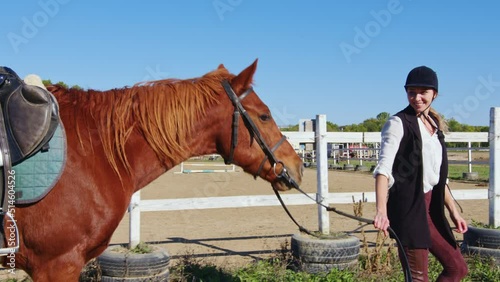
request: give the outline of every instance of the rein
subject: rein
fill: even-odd
[[[257,172],[254,176],[255,179],[260,173],[266,161],[269,160],[273,168],[275,175],[279,178],[283,178],[288,184],[313,201],[327,210],[348,218],[369,224],[374,224],[373,220],[352,215],[341,211],[333,207],[327,206],[317,200],[311,197],[299,187],[298,183],[290,176],[283,162],[277,159],[273,152],[287,139],[284,135],[277,144],[270,149],[267,144],[263,139],[257,127],[254,123],[241,103],[242,100],[254,90],[251,87],[246,90],[238,97],[227,80],[223,80],[222,84],[235,109],[233,114],[232,129],[232,138],[229,158],[224,163],[231,164],[234,157],[234,151],[237,145],[238,139],[239,118],[241,117],[246,127],[250,132],[261,148],[266,156],[261,163]],[[393,229],[389,225],[388,230],[395,240],[402,254],[403,260],[402,266],[404,271],[405,281],[410,282],[412,281],[410,266],[402,244]],[[315,237],[319,236],[300,225],[294,218],[286,206],[278,191],[273,188],[273,190],[283,208],[292,221],[296,224],[300,231]],[[282,170],[278,174],[276,170],[277,163],[282,166]]]

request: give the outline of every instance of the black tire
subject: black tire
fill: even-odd
[[[170,261],[170,257],[166,250],[155,246],[153,252],[144,254],[138,254],[126,252],[119,252],[113,249],[116,247],[108,247],[105,252],[99,256],[97,260],[103,276],[112,277],[130,278],[139,277],[137,278],[149,277],[161,274],[164,274],[168,267]],[[136,280],[140,282],[144,280]]]
[[[336,264],[350,262],[357,259],[359,255],[360,243],[359,239],[354,236],[349,236],[333,239],[321,239],[304,236],[298,234],[292,235],[291,245],[292,255],[302,263]]]
[[[500,230],[498,229],[478,228],[469,226],[467,231],[464,235],[464,242],[469,246],[493,249],[500,249]]]
[[[334,264],[326,263],[310,263],[304,262],[300,265],[300,269],[305,272],[312,274],[327,273],[331,271],[333,269],[337,269],[341,270],[349,268],[354,268],[358,263],[358,259],[342,263],[332,263]]]
[[[494,259],[497,265],[500,265],[500,249],[492,249],[473,246],[470,246],[465,243],[464,242],[461,246],[461,251],[463,254],[472,255],[477,255],[481,257],[490,257]]]
[[[165,282],[169,281],[169,271],[168,269],[161,273],[152,276],[144,277],[119,277],[101,276],[101,282]]]

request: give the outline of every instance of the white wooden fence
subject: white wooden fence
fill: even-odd
[[[297,146],[301,143],[316,143],[317,171],[317,193],[309,195],[326,205],[333,204],[352,203],[352,199],[361,199],[366,198],[368,202],[375,202],[374,192],[368,192],[328,193],[328,184],[327,143],[380,143],[380,132],[326,132],[326,115],[318,115],[316,119],[316,132],[283,132],[291,144]],[[132,196],[129,208],[130,217],[129,234],[130,247],[135,247],[140,241],[140,212],[153,211],[163,211],[186,210],[196,207],[196,209],[229,208],[271,206],[281,205],[274,195],[191,198],[144,200],[140,200],[140,190]],[[491,108],[490,117],[490,131],[481,133],[457,132],[449,133],[446,137],[446,142],[469,142],[469,149],[472,142],[490,142],[490,184],[488,189],[458,190],[454,192],[454,197],[458,200],[489,199],[489,224],[500,226],[500,165],[495,165],[495,159],[500,160],[500,108]],[[314,204],[309,198],[299,194],[282,194],[283,198],[287,205],[307,205]],[[329,233],[329,216],[326,210],[318,205],[318,216],[319,230],[324,233]]]

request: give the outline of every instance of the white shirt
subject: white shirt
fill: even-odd
[[[381,151],[380,152],[379,161],[373,173],[374,176],[381,174],[386,176],[389,180],[389,188],[391,188],[394,183],[394,178],[392,174],[392,167],[404,133],[402,121],[398,116],[391,116],[382,129]],[[440,174],[440,168],[442,161],[442,149],[436,132],[431,135],[426,128],[423,122],[418,117],[418,122],[422,140],[423,179],[423,189],[425,194],[432,189],[438,183]]]

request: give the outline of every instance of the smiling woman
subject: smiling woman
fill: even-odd
[[[467,224],[456,207],[447,184],[448,178],[448,161],[444,133],[447,129],[442,117],[430,107],[438,92],[438,83],[437,74],[429,67],[421,66],[413,69],[409,72],[406,80],[405,87],[409,105],[388,120],[383,129],[380,160],[374,171],[376,191],[376,214],[374,220],[374,227],[383,231],[387,235],[389,226],[393,229],[401,241],[403,246],[398,246],[400,258],[403,263],[407,257],[411,270],[411,279],[418,281],[428,281],[428,254],[431,253],[442,263],[443,269],[439,279],[459,280],[467,275],[467,266],[461,254],[444,212],[446,206],[457,232],[462,233],[467,232]]]

